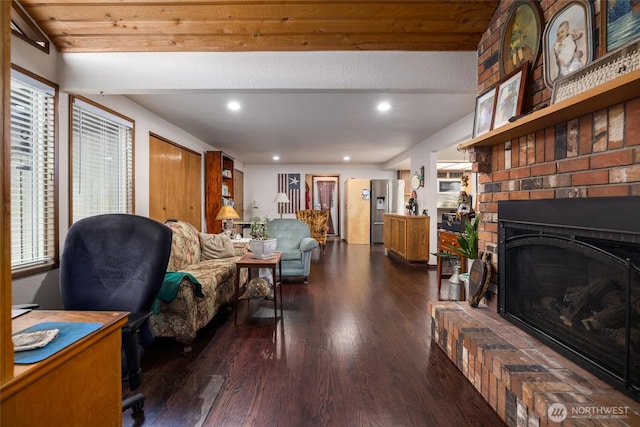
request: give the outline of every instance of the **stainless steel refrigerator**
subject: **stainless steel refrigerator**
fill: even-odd
[[[384,213],[394,213],[399,214],[403,212],[404,204],[404,180],[390,179],[388,180],[371,180],[371,192],[370,196],[371,200],[371,244],[383,243],[384,237]]]

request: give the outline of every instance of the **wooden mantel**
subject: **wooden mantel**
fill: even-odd
[[[474,147],[483,147],[497,145],[554,125],[574,119],[583,115],[615,105],[640,96],[640,70],[635,70],[577,95],[524,116],[517,120],[480,136],[459,144],[458,148],[464,150]]]

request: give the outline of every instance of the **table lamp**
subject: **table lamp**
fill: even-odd
[[[281,193],[277,193],[276,198],[275,196],[274,202],[278,203],[278,210],[280,214],[280,218],[282,219],[283,210],[280,205],[280,204],[285,203],[289,203],[290,201],[286,193],[280,192]]]
[[[235,210],[232,205],[223,205],[220,209],[215,219],[223,221],[223,230],[233,230],[233,220],[240,218],[238,214]]]

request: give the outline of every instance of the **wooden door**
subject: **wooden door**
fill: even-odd
[[[149,217],[162,222],[168,219],[176,219],[191,223],[199,230],[201,229],[201,155],[154,135],[150,135],[149,150]]]
[[[370,188],[370,179],[361,179],[351,178],[346,180],[345,185],[345,217],[344,222],[345,226],[344,233],[345,239],[348,244],[370,244],[370,199],[362,193]]]
[[[244,209],[243,198],[244,196],[243,191],[243,187],[244,177],[243,172],[236,169],[234,172],[234,199],[236,211],[239,215],[242,220],[247,220],[250,218],[246,218],[244,214]]]

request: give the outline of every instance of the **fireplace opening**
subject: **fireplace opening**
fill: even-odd
[[[638,214],[640,207],[640,197],[608,198],[560,199],[500,202],[498,206],[499,239],[498,256],[499,280],[499,311],[505,318],[636,399],[640,399],[640,220]]]

